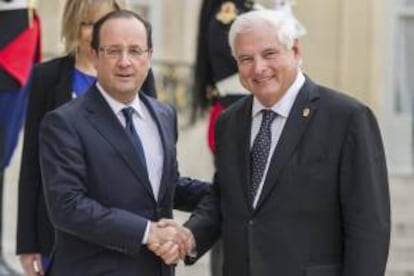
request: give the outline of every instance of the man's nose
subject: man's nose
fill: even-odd
[[[128,53],[128,51],[122,51],[122,53],[119,57],[118,60],[118,64],[122,66],[127,66],[131,64],[131,59]]]
[[[259,73],[263,72],[263,71],[266,67],[266,61],[264,59],[259,57],[260,58],[255,58],[254,61],[253,67],[254,73],[258,74]]]

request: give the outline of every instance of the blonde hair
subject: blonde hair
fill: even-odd
[[[62,20],[61,39],[64,45],[65,53],[74,55],[77,50],[79,42],[78,40],[82,21],[89,12],[99,5],[106,4],[112,4],[115,10],[125,9],[127,5],[126,1],[118,0],[66,0],[65,7],[64,5]]]

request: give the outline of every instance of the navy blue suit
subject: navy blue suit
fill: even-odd
[[[30,85],[28,89],[29,96],[24,134],[24,139],[19,180],[18,211],[16,246],[16,254],[33,253],[37,252],[45,256],[49,256],[53,247],[54,239],[54,230],[47,214],[45,201],[43,193],[39,160],[39,133],[40,123],[46,113],[72,100],[73,96],[72,88],[75,60],[73,56],[69,55],[57,58],[39,64],[34,67]],[[153,75],[151,69],[141,89],[145,94],[156,98],[156,93]]]
[[[162,260],[141,244],[148,220],[156,221],[161,218],[171,218],[173,206],[190,211],[204,193],[205,184],[179,177],[176,158],[176,114],[172,108],[144,95],[139,95],[152,115],[158,127],[164,154],[164,162],[158,202],[154,198],[149,180],[142,171],[137,155],[123,127],[114,113],[94,85],[86,94],[47,114],[42,123],[40,133],[40,161],[47,205],[51,220],[56,229],[56,238],[49,275],[123,275],[155,275],[169,276],[174,274],[173,267],[163,265]]]

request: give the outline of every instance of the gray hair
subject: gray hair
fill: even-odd
[[[279,42],[287,48],[291,48],[293,45],[295,40],[306,33],[306,32],[302,26],[292,14],[288,14],[280,10],[271,10],[264,9],[260,10],[255,10],[239,15],[231,25],[228,38],[232,54],[235,57],[235,50],[234,48],[237,35],[251,31],[258,26],[267,25],[274,29],[274,35],[278,42]]]

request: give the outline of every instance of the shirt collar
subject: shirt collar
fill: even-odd
[[[305,78],[302,72],[299,70],[295,80],[281,99],[270,108],[273,111],[282,117],[287,118],[298,94],[305,81]],[[261,104],[259,100],[255,97],[253,98],[252,113],[252,118],[256,116],[264,109],[269,109]]]
[[[130,107],[132,107],[139,117],[144,119],[144,115],[142,109],[142,102],[140,99],[138,93],[132,102],[127,105],[116,100],[106,92],[100,84],[101,83],[97,82],[96,85],[99,91],[102,95],[115,114],[119,114],[123,108]]]

